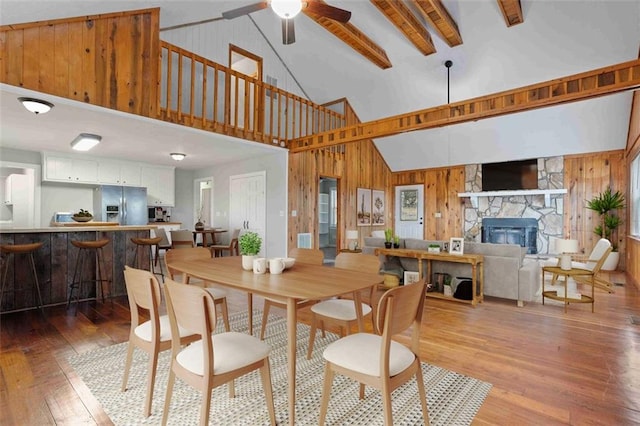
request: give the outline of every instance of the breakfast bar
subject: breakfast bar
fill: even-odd
[[[149,253],[132,242],[130,238],[148,238],[151,229],[157,228],[152,225],[110,226],[94,225],[88,223],[83,226],[75,226],[31,228],[0,228],[0,245],[17,245],[35,243],[43,243],[33,254],[44,306],[66,304],[69,293],[69,286],[72,281],[78,250],[70,241],[94,241],[107,238],[109,242],[103,249],[107,277],[112,281],[109,291],[111,296],[127,295],[123,272],[124,266],[132,263],[137,249],[142,262],[149,263]],[[32,278],[28,258],[24,256],[14,256],[8,257],[2,252],[2,272],[6,261],[10,261],[6,279],[5,293],[0,308],[1,313],[30,309],[38,305],[36,292],[31,284]],[[84,286],[79,300],[96,299],[96,286]],[[94,260],[86,263],[85,275],[95,279],[96,267]]]

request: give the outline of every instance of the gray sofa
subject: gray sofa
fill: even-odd
[[[463,252],[470,254],[482,254],[484,258],[484,295],[508,299],[517,301],[518,306],[523,306],[524,302],[535,301],[541,289],[541,269],[537,260],[525,258],[526,248],[511,244],[498,244],[465,242]],[[432,273],[447,273],[454,277],[471,277],[471,265],[457,263],[432,261]],[[445,241],[434,241],[414,239],[405,239],[400,242],[400,248],[426,250],[430,244],[438,244],[443,247]],[[363,251],[365,253],[373,253],[376,247],[384,247],[384,238],[365,237]],[[398,258],[403,269],[407,271],[418,271],[418,260],[407,258]]]

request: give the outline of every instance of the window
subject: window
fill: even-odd
[[[636,236],[640,236],[640,154],[638,154],[631,163],[630,176],[630,201],[629,205],[630,209],[630,234]]]

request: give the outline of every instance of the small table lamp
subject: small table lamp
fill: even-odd
[[[357,241],[359,236],[357,230],[347,230],[346,233],[346,240],[348,240],[348,249],[351,250],[355,250],[357,247]]]
[[[564,270],[569,270],[572,268],[571,261],[571,253],[578,253],[578,241],[571,239],[557,239],[555,245],[555,249],[556,253],[560,254],[560,268]]]

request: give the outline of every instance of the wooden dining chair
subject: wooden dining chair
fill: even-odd
[[[173,249],[180,248],[186,248],[195,247],[193,235],[192,231],[186,230],[171,230],[171,246]]]
[[[429,425],[429,420],[425,390],[419,356],[419,339],[425,294],[424,281],[412,284],[394,288],[384,293],[379,302],[374,320],[376,333],[357,333],[342,338],[328,345],[323,354],[325,361],[325,371],[319,420],[321,426],[325,422],[333,379],[336,373],[346,376],[360,383],[360,399],[364,399],[364,385],[378,389],[382,394],[385,426],[393,426],[393,421],[391,395],[392,391],[410,380],[415,375],[421,405],[424,424]],[[412,326],[412,338],[410,348],[391,339],[393,335],[402,333]]]
[[[200,247],[192,247],[181,249],[172,249],[168,251],[165,256],[165,262],[167,266],[167,270],[170,278],[174,280],[178,281],[178,277],[182,273],[172,268],[172,264],[177,261],[211,259],[211,253],[208,248]],[[187,277],[187,283],[197,285],[206,289],[214,298],[215,305],[219,307],[225,326],[225,331],[230,331],[227,300],[228,293],[222,288],[215,286],[211,283],[200,281],[191,281],[190,277]]]
[[[230,237],[229,245],[220,244],[216,244],[209,247],[212,251],[214,257],[217,257],[218,255],[223,256],[224,251],[228,251],[230,256],[239,256],[239,246],[238,242],[239,234],[241,230],[240,228],[235,228]]]
[[[198,334],[201,339],[184,348],[177,336],[172,340],[171,363],[162,422],[163,426],[167,423],[174,383],[176,376],[202,392],[200,419],[200,425],[208,425],[212,389],[224,384],[229,383],[229,398],[235,397],[234,380],[254,370],[260,370],[263,387],[270,423],[276,425],[269,361],[270,346],[250,335],[236,332],[214,333],[216,326],[216,319],[213,296],[199,287],[182,285],[168,278],[165,284],[167,310],[173,335],[177,335],[179,329]]]
[[[159,314],[159,307],[161,303],[161,295],[160,286],[155,276],[151,272],[125,266],[124,274],[131,316],[131,322],[128,347],[121,391],[126,391],[128,383],[129,374],[132,362],[134,347],[138,347],[149,355],[147,378],[147,390],[143,410],[145,417],[150,417],[158,357],[159,352],[171,349],[171,331],[168,316]],[[182,345],[199,339],[198,335],[181,329],[176,338]],[[144,320],[140,315],[140,310],[147,313],[150,320]]]
[[[324,260],[324,253],[318,249],[306,249],[296,248],[290,251],[289,256],[295,258],[297,263],[305,264],[322,265]],[[271,307],[275,307],[287,310],[286,304],[276,300],[265,297],[264,301],[263,314],[260,335],[260,340],[264,339],[268,317]],[[317,302],[314,300],[301,300],[296,304],[296,309],[301,309]]]
[[[323,337],[325,337],[324,331],[327,324],[334,324],[340,326],[340,336],[349,335],[352,325],[357,323],[356,305],[352,299],[333,298],[316,303],[311,306],[311,326],[307,358],[310,360],[313,350],[317,327],[319,324],[323,332]],[[354,253],[340,253],[336,256],[334,268],[338,268],[359,271],[366,273],[379,273],[380,267],[380,262],[378,257],[370,254]],[[365,303],[361,303],[362,314],[363,318],[369,315],[372,311],[374,291],[378,283],[373,283],[368,292],[368,300],[370,304]]]

